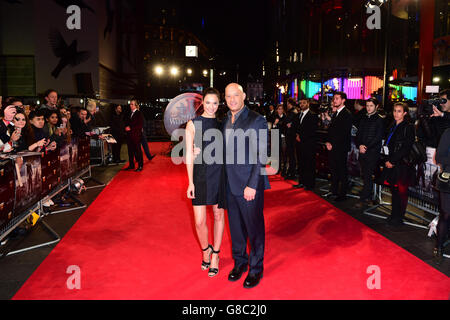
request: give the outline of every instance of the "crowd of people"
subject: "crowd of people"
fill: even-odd
[[[383,167],[381,179],[384,184],[390,187],[392,195],[392,211],[387,223],[395,227],[403,224],[408,202],[408,189],[415,181],[415,163],[409,160],[416,139],[426,146],[437,148],[435,162],[443,171],[448,170],[450,164],[448,142],[450,131],[450,90],[444,90],[439,95],[442,103],[433,106],[429,114],[418,116],[416,120],[411,119],[409,105],[403,102],[393,103],[392,114],[380,113],[380,102],[374,98],[356,101],[352,113],[347,105],[347,95],[342,92],[336,92],[333,97],[331,109],[320,109],[318,115],[310,109],[310,100],[303,98],[298,103],[292,98],[287,99],[286,105],[270,105],[265,115],[270,128],[280,130],[280,167],[278,173],[287,180],[298,179],[299,183],[292,187],[313,190],[315,183],[316,159],[316,147],[319,140],[317,127],[324,128],[327,132],[325,144],[328,151],[329,168],[331,172],[331,199],[337,202],[346,201],[349,184],[348,163],[348,154],[351,149],[352,133],[356,130],[355,144],[359,151],[360,174],[363,182],[363,186],[357,208],[361,209],[366,208],[373,203],[373,187],[376,168],[381,162]],[[434,253],[437,264],[442,260],[443,248],[449,225],[450,194],[440,191],[440,217],[438,227],[438,240]]]
[[[98,112],[96,101],[89,100],[86,107],[74,106],[66,107],[55,90],[49,89],[44,93],[45,103],[39,106],[23,105],[22,100],[12,97],[5,99],[1,102],[0,121],[0,153],[34,152],[53,151],[62,145],[71,141],[72,137],[82,137],[89,136],[96,139],[104,138],[95,129],[101,126],[109,126],[111,134],[117,142],[111,146],[113,158],[113,163],[119,164],[127,162],[121,159],[121,148],[124,143],[128,144],[130,159],[130,165],[128,169],[134,169],[134,158],[138,163],[138,171],[142,171],[143,163],[141,145],[148,159],[152,160],[155,156],[150,153],[145,132],[145,123],[143,115],[139,111],[138,101],[133,100],[130,107],[132,112],[130,117],[125,116],[121,105],[113,105],[111,115],[106,122]]]

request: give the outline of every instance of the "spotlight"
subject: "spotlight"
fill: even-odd
[[[190,67],[188,70],[187,68],[187,73],[188,75],[192,75],[193,71]]]
[[[434,83],[439,83],[441,79],[439,78],[441,77],[434,77],[433,80]]]
[[[86,191],[86,188],[85,183],[82,179],[78,178],[72,181],[72,183],[71,188],[72,186],[72,190],[78,194],[80,194]]]

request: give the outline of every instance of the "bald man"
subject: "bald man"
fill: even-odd
[[[225,97],[229,110],[224,122],[223,130],[226,148],[225,152],[226,158],[225,171],[226,169],[227,200],[230,231],[232,242],[232,255],[235,262],[233,270],[229,274],[229,281],[238,281],[250,266],[248,275],[244,282],[244,288],[252,288],[258,285],[263,275],[263,266],[265,242],[265,230],[263,210],[264,206],[264,191],[271,188],[265,171],[267,156],[268,126],[266,120],[262,116],[245,106],[246,95],[240,85],[233,83],[226,87]],[[247,253],[247,243],[249,239],[251,246],[250,254]],[[259,143],[262,138],[266,143]]]

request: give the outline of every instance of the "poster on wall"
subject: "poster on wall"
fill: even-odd
[[[28,152],[26,153],[20,153],[10,157],[13,159],[15,167],[15,183],[16,187],[14,215],[18,215],[39,201],[41,197],[42,186],[41,159],[41,153],[36,153]]]
[[[438,67],[448,65],[450,64],[450,36],[446,36],[444,37],[438,38],[434,40],[433,45],[433,67]]]

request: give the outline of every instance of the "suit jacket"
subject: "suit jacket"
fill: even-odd
[[[245,188],[249,187],[260,192],[271,188],[266,174],[262,174],[265,170],[266,165],[265,161],[261,161],[260,154],[267,155],[268,129],[267,123],[264,117],[259,114],[244,107],[244,109],[232,128],[236,130],[242,129],[246,133],[252,132],[246,130],[251,130],[256,133],[256,137],[248,135],[242,138],[235,135],[230,135],[230,141],[234,138],[234,148],[230,149],[232,144],[226,145],[226,126],[232,115],[228,115],[224,120],[222,132],[223,132],[225,149],[225,168],[227,180],[231,193],[236,196],[243,196]],[[260,130],[266,131],[266,137],[260,137]],[[242,157],[242,153],[245,153],[245,161],[237,161]],[[265,138],[266,143],[260,145],[260,138]],[[231,158],[234,164],[228,164]],[[255,150],[257,158],[251,156],[252,153],[255,157]]]
[[[286,135],[287,139],[294,140],[295,140],[296,136],[296,133],[299,122],[298,116],[300,116],[294,110],[296,109],[294,108],[293,108],[287,112],[286,125],[290,123],[292,127],[288,128],[286,126]]]
[[[317,114],[316,114],[309,110],[307,114],[303,118],[302,123],[300,123],[300,113],[299,117],[297,129],[297,134],[299,135],[301,142],[300,141],[301,146],[311,146],[315,150],[314,148],[317,141],[318,118]]]
[[[344,108],[337,116],[332,119],[330,126],[328,130],[328,142],[332,144],[333,151],[340,152],[349,152],[351,149],[351,140],[352,120],[352,116],[350,112],[347,108]]]
[[[127,136],[132,142],[136,144],[140,144],[143,132],[144,118],[142,114],[139,110],[136,110],[132,116],[128,116],[125,121],[126,125],[130,127],[131,131],[127,132]]]

